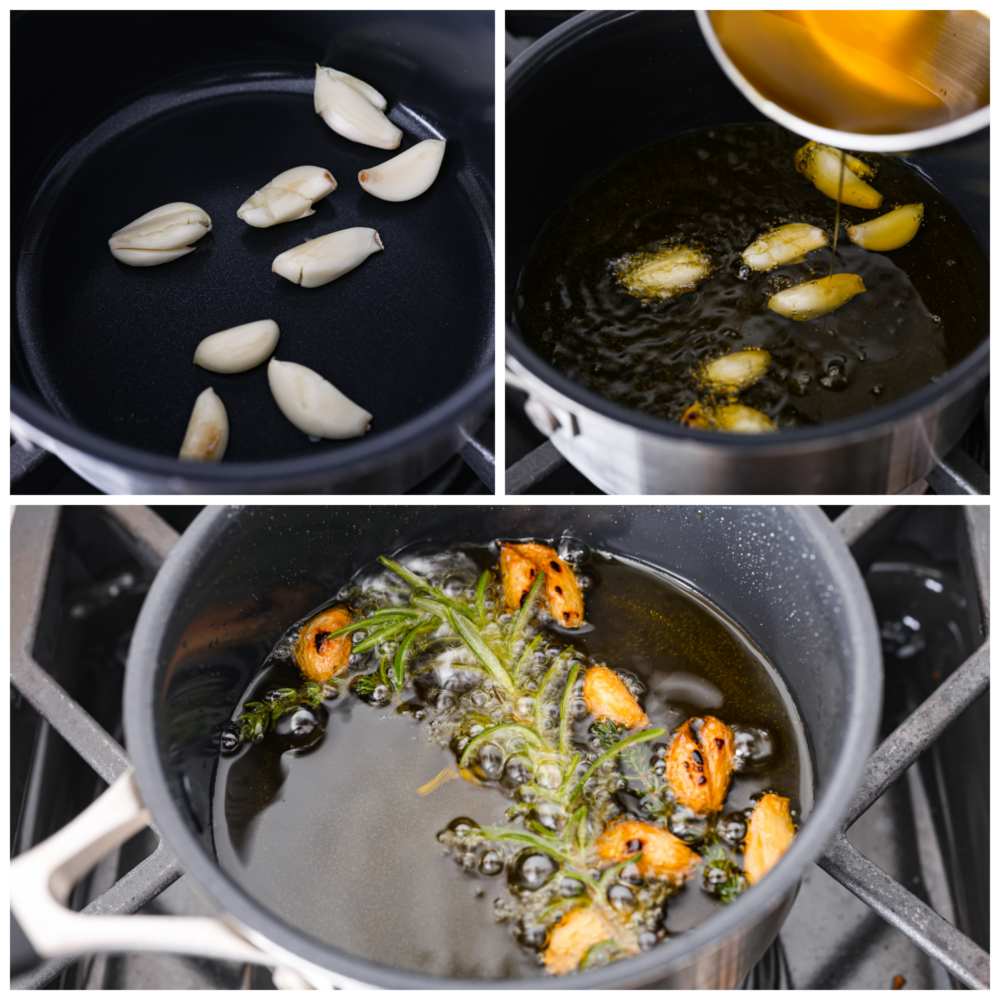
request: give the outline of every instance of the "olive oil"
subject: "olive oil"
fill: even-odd
[[[635,152],[583,184],[548,220],[532,247],[516,285],[512,319],[536,354],[574,381],[626,407],[675,422],[700,397],[695,372],[709,359],[747,347],[765,348],[774,360],[766,376],[739,396],[739,402],[766,413],[780,429],[811,425],[858,414],[905,396],[938,379],[983,340],[988,328],[988,265],[973,236],[957,212],[925,179],[896,158],[861,154],[878,168],[874,184],[885,197],[879,210],[845,206],[825,195],[794,169],[794,155],[804,140],[772,124],[723,126],[676,135]],[[905,246],[887,253],[866,252],[846,239],[807,254],[804,261],[757,273],[744,266],[740,254],[766,231],[790,222],[806,222],[839,237],[841,228],[873,219],[900,204],[924,203],[925,219],[916,237]],[[712,259],[713,271],[696,289],[666,303],[643,302],[624,291],[615,277],[616,261],[669,243],[699,246]],[[769,296],[787,287],[834,273],[859,274],[867,290],[831,314],[801,323],[767,309]]]
[[[435,730],[459,693],[444,687],[422,684],[405,688],[402,711],[365,703],[342,687],[340,697],[283,717],[261,740],[220,756],[214,791],[214,840],[220,866],[287,923],[324,943],[393,967],[455,977],[496,978],[541,975],[539,947],[508,915],[515,894],[550,875],[537,854],[506,863],[496,850],[458,856],[446,853],[437,835],[470,819],[481,826],[510,824],[504,813],[518,797],[468,780],[433,781],[455,764],[455,755]],[[572,643],[583,662],[604,662],[623,672],[636,686],[652,726],[674,729],[693,715],[715,714],[736,730],[739,761],[719,823],[737,843],[754,795],[766,790],[790,797],[795,823],[806,822],[812,803],[812,776],[806,737],[792,700],[775,669],[734,625],[697,595],[665,575],[617,558],[582,553],[578,562],[588,625],[580,631],[552,627],[544,636],[553,645]],[[496,566],[497,547],[467,547],[429,556],[426,562],[445,588],[468,589],[483,568]],[[719,904],[697,877],[666,902],[665,934],[683,933],[718,910]],[[245,701],[281,685],[301,683],[291,652],[295,630],[267,658]],[[578,745],[588,746],[590,719],[584,718],[573,732]],[[365,586],[378,577],[378,571],[367,567],[354,581]],[[638,804],[623,793],[620,809],[635,810]]]
[[[738,70],[761,95],[806,121],[840,131],[881,135],[912,132],[940,125],[989,104],[989,20],[975,11],[843,10],[803,11],[765,11],[731,10],[710,12],[711,23],[724,50]]]

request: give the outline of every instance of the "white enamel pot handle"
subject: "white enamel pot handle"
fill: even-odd
[[[174,952],[235,961],[270,965],[285,964],[258,948],[220,919],[205,917],[87,915],[72,911],[67,905],[73,886],[107,853],[149,824],[150,814],[140,796],[132,769],[117,779],[94,803],[57,833],[10,862],[10,901],[13,943],[17,925],[37,958],[44,959],[83,952]],[[23,948],[25,960],[31,956],[28,948]]]

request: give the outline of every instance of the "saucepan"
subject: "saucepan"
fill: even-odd
[[[614,494],[897,493],[915,483],[954,447],[983,404],[988,376],[988,315],[981,316],[982,342],[939,379],[898,400],[851,417],[774,434],[742,435],[695,431],[622,406],[570,380],[529,348],[513,321],[516,283],[529,251],[546,221],[580,184],[614,162],[658,140],[687,131],[719,125],[768,121],[729,81],[709,49],[692,11],[607,11],[582,13],[547,34],[512,62],[507,70],[506,354],[508,383],[528,393],[527,415],[568,460],[605,492]],[[902,157],[931,182],[959,212],[986,256],[989,252],[989,129],[983,129],[959,140]]]
[[[777,935],[805,870],[839,829],[877,734],[882,688],[880,646],[874,615],[859,571],[846,545],[816,507],[456,507],[206,507],[161,567],[140,613],[127,662],[125,693],[126,746],[133,768],[67,828],[15,860],[10,871],[14,970],[40,958],[81,951],[173,951],[261,963],[288,970],[315,986],[352,985],[426,988],[732,987],[749,971]],[[753,889],[691,930],[625,962],[568,977],[464,982],[392,968],[319,942],[283,921],[219,867],[213,845],[211,803],[222,732],[267,653],[287,628],[322,603],[361,567],[381,554],[420,542],[484,542],[503,537],[559,537],[565,534],[595,550],[620,555],[671,573],[730,616],[777,666],[794,698],[807,733],[815,779],[815,806],[781,863]],[[73,884],[105,851],[152,822],[217,917],[93,917],[72,913],[63,905]]]
[[[15,15],[12,25],[12,212],[14,315],[11,337],[11,423],[16,436],[52,451],[78,473],[107,493],[401,493],[421,481],[467,443],[492,407],[494,378],[494,13],[490,11],[31,11]],[[192,364],[195,347],[205,335],[261,319],[274,319],[281,331],[275,358],[311,367],[374,416],[367,435],[347,440],[312,440],[283,416],[271,394],[265,364],[238,374],[218,374]],[[348,72],[375,86],[388,100],[388,117],[405,133],[398,153],[427,138],[448,140],[440,172],[429,190],[410,201],[386,202],[361,190],[357,175],[397,154],[336,135],[315,112],[312,98],[316,63]],[[128,267],[107,250],[110,234],[160,205],[179,201],[197,203],[212,217],[212,230],[184,257],[156,267]],[[302,288],[271,272],[274,256],[323,234],[359,226],[377,229],[385,249],[342,277],[318,288]],[[280,173],[302,164],[327,168],[339,185],[308,217],[263,229],[249,227],[235,214],[242,202]],[[177,460],[194,400],[211,387],[228,412],[229,444],[221,465]]]

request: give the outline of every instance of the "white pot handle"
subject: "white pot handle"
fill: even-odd
[[[120,776],[94,803],[57,833],[10,863],[10,909],[37,955],[46,958],[81,952],[170,952],[275,966],[285,963],[255,946],[219,919],[206,917],[84,915],[70,910],[66,904],[74,885],[107,853],[149,824],[150,815],[140,796],[132,769]]]

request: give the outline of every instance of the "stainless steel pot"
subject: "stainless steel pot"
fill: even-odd
[[[986,392],[989,347],[987,339],[940,380],[903,399],[855,417],[773,435],[724,435],[687,429],[623,407],[572,382],[542,360],[525,343],[514,326],[507,325],[507,382],[529,394],[525,412],[566,458],[605,492],[614,494],[897,493],[928,473],[955,445],[982,405]],[[605,12],[582,13],[548,34],[509,65],[506,76],[507,134],[506,298],[508,321],[512,318],[514,287],[527,253],[547,218],[583,180],[626,154],[673,133],[719,124],[766,120],[732,85],[709,52],[692,12]],[[985,253],[989,251],[989,132],[985,129],[968,138],[905,158],[945,195],[969,225]],[[625,100],[622,89],[651,99]]]
[[[641,507],[240,507],[207,508],[185,533],[154,581],[137,623],[127,665],[125,696],[126,743],[134,768],[66,829],[11,863],[11,897],[15,968],[35,955],[48,957],[72,951],[160,950],[230,958],[290,969],[314,986],[351,985],[430,988],[733,987],[775,938],[806,868],[835,835],[857,787],[879,723],[882,681],[879,639],[863,581],[845,544],[818,509],[803,507],[715,507],[700,509]],[[331,589],[378,555],[420,541],[479,541],[503,537],[555,537],[566,532],[587,545],[665,569],[687,582],[743,627],[781,671],[808,731],[817,794],[814,808],[782,862],[751,891],[697,927],[629,961],[570,977],[491,982],[442,979],[365,961],[310,938],[277,917],[219,868],[213,847],[210,805],[220,734],[267,652],[287,627],[326,599]],[[151,821],[219,917],[215,919],[86,917],[64,906],[72,885],[101,855]]]

